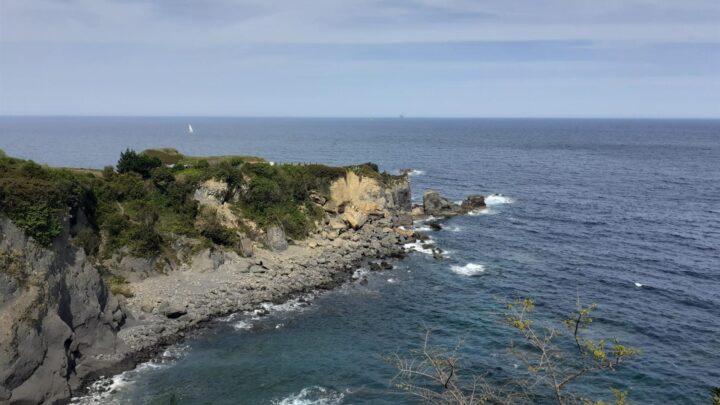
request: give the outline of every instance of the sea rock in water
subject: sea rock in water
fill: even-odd
[[[461,208],[467,212],[472,211],[478,209],[482,209],[486,207],[485,200],[484,196],[480,195],[469,195],[461,204]]]
[[[426,190],[423,196],[423,210],[426,215],[445,216],[457,215],[460,211],[460,207],[457,205],[452,203],[447,199],[441,196],[437,191],[431,190]]]
[[[276,251],[283,251],[287,249],[288,245],[286,236],[284,230],[280,226],[276,225],[271,225],[266,232],[266,236],[265,240],[266,244],[271,250]]]

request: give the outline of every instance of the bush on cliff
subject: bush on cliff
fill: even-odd
[[[46,168],[31,161],[24,161],[3,156],[0,160],[0,211],[41,244],[48,246],[61,232],[63,219],[69,213],[82,209],[93,215],[95,201],[94,196],[81,177],[67,170]]]
[[[138,154],[133,149],[126,149],[126,151],[121,153],[120,159],[117,164],[117,169],[119,173],[125,173],[134,172],[139,174],[144,178],[149,178],[152,169],[162,166],[162,161],[156,157],[152,157],[142,153]]]

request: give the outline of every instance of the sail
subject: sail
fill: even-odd
[[[188,126],[188,133],[192,134],[194,132],[192,127],[190,123]]]

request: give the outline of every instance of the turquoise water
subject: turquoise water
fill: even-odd
[[[124,148],[173,146],[188,154],[258,154],[276,161],[317,162],[344,164],[373,161],[388,172],[413,167],[413,193],[417,199],[425,188],[435,188],[456,201],[471,193],[502,193],[508,199],[495,201],[486,214],[445,220],[443,230],[428,233],[449,255],[440,262],[418,251],[396,264],[395,270],[371,274],[368,285],[353,283],[315,298],[312,305],[276,309],[267,317],[255,320],[242,314],[222,322],[173,350],[172,356],[125,375],[116,393],[101,402],[208,404],[399,404],[415,402],[388,386],[394,372],[381,356],[397,351],[402,353],[421,344],[425,328],[433,329],[436,342],[451,344],[462,338],[464,363],[470,372],[487,372],[496,380],[513,372],[516,361],[504,351],[514,334],[501,323],[502,302],[517,297],[533,296],[543,319],[560,321],[572,310],[577,296],[600,305],[592,328],[600,336],[614,336],[644,351],[638,360],[604,378],[591,378],[572,388],[592,396],[607,396],[610,386],[628,390],[634,403],[696,404],[709,402],[709,388],[720,385],[720,163],[720,121],[580,120],[426,120],[167,118],[0,118],[0,147],[10,154],[56,165],[98,167],[114,162]],[[187,123],[193,124],[195,135],[186,134]]]

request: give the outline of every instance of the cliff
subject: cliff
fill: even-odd
[[[0,218],[0,326],[0,402],[21,403],[53,403],[67,400],[70,395],[89,381],[127,366],[125,346],[116,336],[127,317],[117,298],[110,294],[99,273],[88,261],[83,251],[69,244],[69,232],[66,228],[50,248],[40,246],[9,220]]]

